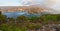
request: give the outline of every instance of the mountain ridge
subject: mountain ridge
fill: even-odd
[[[51,11],[55,11],[53,9],[42,6],[38,5],[33,5],[29,6],[0,6],[0,11],[5,12],[12,12],[23,11],[27,11],[29,13],[39,13],[43,12],[54,13]]]

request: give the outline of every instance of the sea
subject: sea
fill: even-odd
[[[2,14],[7,16],[8,17],[18,18],[16,17],[23,15],[28,17],[35,16],[40,16],[42,14],[38,13],[40,14],[30,14],[27,12],[4,12]]]

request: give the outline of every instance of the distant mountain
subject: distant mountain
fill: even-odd
[[[60,14],[59,11],[55,10],[55,9],[43,6],[43,5],[38,4],[36,5],[31,5],[31,7],[40,7],[38,8],[43,9],[42,12],[46,12],[52,14]]]
[[[19,11],[17,12],[22,11],[28,11],[26,12],[34,14],[39,13],[46,12],[52,14],[57,14],[54,12],[58,12],[57,11],[51,8],[48,8],[44,6],[41,6],[39,3],[38,5],[34,5],[26,6],[0,6],[0,11],[5,12],[15,12]],[[22,10],[21,11],[21,9],[22,9]]]

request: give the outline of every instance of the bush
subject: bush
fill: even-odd
[[[0,27],[2,31],[25,31],[27,30],[23,28],[23,29],[20,28],[15,26],[6,24],[2,24],[2,26]]]

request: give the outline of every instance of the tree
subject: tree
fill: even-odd
[[[7,21],[7,17],[6,16],[1,14],[0,17],[0,24],[3,23],[5,23]]]
[[[30,22],[34,23],[38,22],[38,17],[37,16],[33,16],[29,18]]]
[[[18,16],[16,20],[21,23],[26,21],[27,19],[27,17],[22,15],[23,16]]]
[[[8,25],[9,23],[12,24],[14,23],[15,19],[13,18],[7,18],[8,22],[7,20]]]
[[[0,13],[1,14],[2,14],[1,10]]]
[[[29,23],[31,24],[27,25],[27,28],[32,30],[36,30],[41,28],[41,25],[39,24],[33,23]]]
[[[57,15],[55,14],[46,14],[40,17],[45,23],[49,23],[47,22],[50,21],[56,22],[57,20]]]

